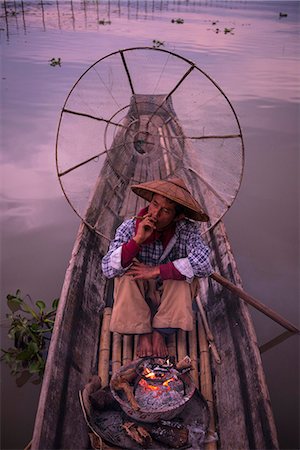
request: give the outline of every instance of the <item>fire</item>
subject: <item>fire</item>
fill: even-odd
[[[142,379],[141,379],[139,383],[139,384],[145,388],[145,390],[159,391],[160,389],[160,387],[158,386],[156,386],[148,384],[146,380]]]
[[[166,391],[170,391],[172,389],[169,385],[172,381],[176,381],[174,377],[172,377],[164,381],[159,385],[153,385],[153,384],[146,382],[148,381],[142,378],[139,382],[139,383],[145,390],[156,391],[157,395],[161,395],[164,387]],[[148,379],[152,380],[156,379],[159,380],[161,377],[158,376],[152,371],[147,368],[145,368],[144,375],[145,378],[150,378]]]
[[[169,391],[171,389],[169,385],[170,382],[175,381],[175,378],[173,377],[169,379],[164,382],[163,381],[163,386],[164,386],[168,387]]]
[[[155,373],[148,368],[145,368],[144,373],[146,374],[144,375],[146,378],[155,379],[156,377]]]

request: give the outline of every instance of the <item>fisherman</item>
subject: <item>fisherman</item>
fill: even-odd
[[[190,331],[193,326],[192,301],[196,296],[198,288],[198,278],[210,275],[212,270],[209,258],[209,249],[202,241],[196,221],[209,221],[208,217],[199,204],[191,195],[182,179],[174,178],[173,179],[152,181],[131,186],[132,192],[151,203],[140,211],[138,217],[124,221],[117,230],[115,237],[102,261],[103,274],[108,278],[114,278],[114,302],[110,326],[110,330],[122,334],[139,334],[137,352],[138,357],[154,356],[165,357],[167,353],[165,337],[179,329]]]

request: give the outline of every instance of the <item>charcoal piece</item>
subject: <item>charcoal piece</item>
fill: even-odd
[[[123,379],[122,376],[118,376],[118,378],[112,379],[111,382],[111,387],[116,391],[123,391],[125,394],[129,403],[131,404],[132,409],[136,411],[140,409],[140,407],[137,402],[134,395],[133,390],[133,388],[126,379]]]
[[[144,426],[139,425],[133,422],[128,422],[127,420],[122,426],[122,428],[126,431],[127,435],[133,439],[136,442],[144,447],[148,447],[151,443],[152,439],[150,435]]]
[[[129,383],[133,383],[137,376],[136,365],[132,367],[131,363],[128,368],[117,373],[112,377],[110,384],[111,388],[116,391],[122,391],[126,394],[127,399],[131,406],[135,411],[139,410],[140,408],[135,398],[132,385]]]
[[[182,371],[184,369],[188,369],[192,368],[192,363],[191,358],[187,355],[180,361],[176,364],[176,368],[178,371]]]
[[[177,422],[169,422],[163,421],[165,422],[160,422],[151,426],[146,427],[151,436],[158,441],[169,446],[173,448],[180,448],[188,444],[189,431],[188,431],[187,427]]]

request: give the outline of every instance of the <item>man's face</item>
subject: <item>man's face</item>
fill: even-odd
[[[158,194],[154,194],[151,202],[149,205],[148,212],[154,220],[157,230],[162,230],[168,226],[175,218],[176,214],[175,206],[175,202],[170,200],[165,197]]]

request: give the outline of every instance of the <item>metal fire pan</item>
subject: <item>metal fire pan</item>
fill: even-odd
[[[122,393],[113,389],[111,384],[110,386],[113,397],[117,400],[122,409],[127,415],[135,420],[143,422],[152,423],[156,422],[160,420],[170,420],[174,418],[181,413],[184,408],[186,404],[191,398],[195,391],[195,386],[191,378],[188,373],[186,373],[181,375],[181,379],[185,385],[185,395],[183,396],[181,401],[176,404],[176,406],[173,405],[168,407],[162,406],[163,408],[154,410],[144,409],[134,410],[131,406],[127,400],[121,397]],[[120,372],[113,375],[112,380],[121,372],[123,368],[127,368],[124,366],[120,371]]]

